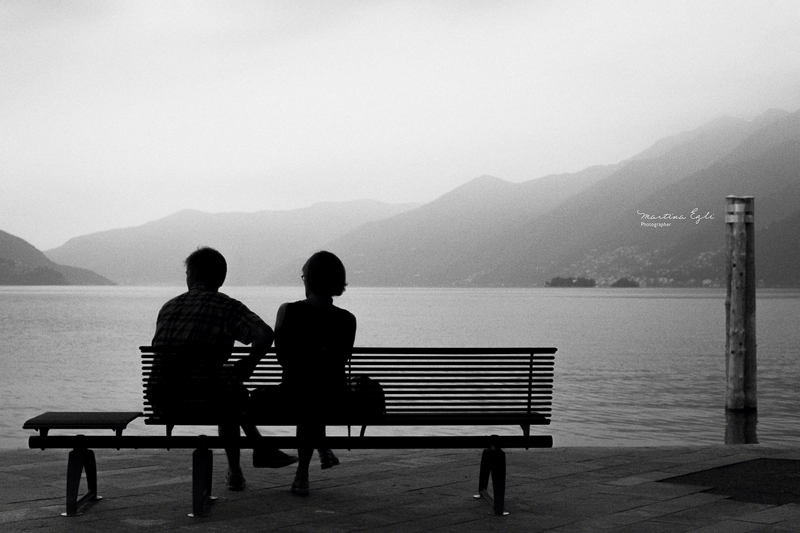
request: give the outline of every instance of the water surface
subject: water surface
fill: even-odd
[[[724,289],[455,289],[350,287],[337,303],[357,314],[359,346],[554,346],[558,348],[553,423],[546,431],[554,436],[556,446],[719,444],[725,439]],[[141,410],[141,376],[137,346],[150,343],[158,310],[164,301],[184,290],[180,287],[0,287],[0,411],[0,448],[23,448],[30,433],[20,429],[24,420],[48,410]],[[798,400],[800,331],[795,320],[800,314],[800,291],[759,291],[757,305],[758,373],[758,440],[766,444],[796,444],[800,435]],[[272,325],[279,303],[301,298],[300,287],[225,287],[223,291],[240,299]],[[152,433],[162,430],[134,422],[135,432]]]

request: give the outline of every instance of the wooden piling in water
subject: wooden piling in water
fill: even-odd
[[[727,291],[725,304],[726,310],[726,372],[727,376],[726,397],[726,409],[733,411],[756,411],[757,405],[755,303],[754,203],[753,197],[728,196],[726,200],[727,252]]]

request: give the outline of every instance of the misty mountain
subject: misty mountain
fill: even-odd
[[[283,211],[264,211],[252,213],[208,213],[192,210],[186,210],[137,227],[110,230],[74,238],[60,247],[45,252],[50,259],[61,263],[89,268],[121,284],[130,285],[179,285],[185,282],[183,259],[200,246],[213,246],[225,255],[229,268],[226,285],[250,285],[263,283],[268,272],[280,265],[291,264],[293,269],[293,282],[298,282],[300,269],[306,257],[321,245],[371,220],[386,218],[415,207],[411,204],[390,204],[374,201],[354,201],[350,202],[316,204],[307,208]]]
[[[50,260],[40,251],[24,240],[8,233],[0,231],[0,285],[113,285],[111,281],[85,269],[56,264]]]
[[[593,278],[605,284],[622,277],[630,277],[649,285],[718,285],[725,282],[725,197],[732,194],[754,196],[756,209],[756,249],[758,254],[776,240],[775,233],[762,243],[758,237],[761,229],[793,215],[799,207],[795,206],[800,190],[800,114],[771,111],[751,122],[726,120],[710,123],[657,157],[645,160],[635,158],[610,178],[563,204],[552,215],[525,228],[531,237],[523,246],[507,251],[490,281],[497,284],[534,283],[553,276],[566,274]],[[641,213],[656,216],[667,214],[685,217],[660,228],[644,227]],[[757,276],[764,284],[775,285],[778,281],[765,254],[757,263]],[[787,238],[798,232],[783,225]],[[546,250],[541,259],[529,261],[540,250]],[[693,210],[698,218],[709,214],[713,219],[692,219]],[[526,269],[519,268],[523,262],[529,263]],[[797,251],[786,250],[797,258]],[[577,225],[585,231],[573,231]]]
[[[501,240],[522,238],[514,233],[524,224],[540,216],[568,198],[610,175],[616,166],[596,166],[574,174],[553,175],[521,183],[512,183],[490,176],[479,177],[423,206],[387,219],[366,224],[324,246],[345,259],[351,281],[361,285],[435,286],[472,285],[477,276],[493,262],[493,252],[488,245]],[[291,270],[275,271],[268,281],[272,283],[284,283],[291,279]]]
[[[765,286],[774,287],[800,287],[800,268],[798,268],[798,252],[800,245],[800,208],[787,217],[766,227],[756,235],[756,276]],[[758,205],[755,212],[758,213]]]
[[[592,167],[576,173],[549,176],[514,184],[492,176],[478,177],[423,206],[389,206],[375,202],[322,204],[302,210],[279,212],[211,214],[188,210],[142,226],[80,237],[46,254],[53,260],[94,270],[122,284],[180,283],[183,279],[182,261],[189,252],[203,244],[217,247],[229,258],[231,284],[296,284],[300,265],[311,252],[326,248],[338,254],[347,266],[350,285],[377,286],[542,286],[553,277],[584,277],[606,286],[625,276],[646,285],[685,286],[717,286],[725,283],[725,197],[732,194],[755,196],[757,279],[765,286],[800,286],[797,266],[800,252],[800,207],[795,205],[800,195],[800,113],[771,110],[752,121],[723,117],[696,129],[658,141],[648,149],[619,164]]]
[[[364,285],[475,286],[542,286],[554,276],[588,277],[607,285],[622,277],[632,277],[648,285],[698,285],[723,283],[725,195],[755,195],[759,228],[793,213],[800,166],[796,164],[797,114],[773,110],[752,121],[723,117],[692,131],[661,140],[648,149],[618,165],[590,168],[578,174],[555,176],[514,184],[484,175],[430,203],[394,217],[369,223],[325,245],[343,257],[353,283]],[[642,227],[642,213],[656,216],[671,212],[685,218],[661,229]],[[280,283],[288,279],[288,272],[275,272],[269,282]],[[768,264],[760,277],[773,283]]]

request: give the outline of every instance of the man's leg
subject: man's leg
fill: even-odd
[[[269,448],[261,446],[256,446],[253,451],[253,466],[258,467],[279,468],[290,465],[297,462],[297,457],[289,455],[276,448]],[[279,393],[280,387],[261,387],[254,392],[255,398],[252,395],[248,397],[247,404],[247,411],[254,412],[254,410],[271,408],[276,401],[280,399]],[[252,438],[260,438],[261,434],[255,425],[242,425],[245,435]]]
[[[227,485],[230,490],[242,490],[245,485],[245,481],[240,464],[240,448],[225,448],[229,468],[226,480]],[[220,437],[240,437],[240,430],[238,425],[226,425],[218,425],[218,430]]]
[[[253,466],[258,467],[279,468],[294,464],[298,460],[296,456],[290,455],[276,448],[256,447],[253,451]],[[259,438],[262,436],[256,426],[252,425],[242,425],[244,432],[248,437]]]
[[[241,470],[240,463],[240,448],[224,448],[228,459],[229,468],[233,470]],[[240,430],[238,425],[226,425],[228,424],[218,426],[219,436],[222,437],[240,437]]]

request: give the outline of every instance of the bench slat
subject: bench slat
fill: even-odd
[[[375,348],[355,347],[346,371],[353,377],[366,375],[382,385],[386,403],[386,415],[381,421],[368,421],[369,425],[493,425],[548,424],[550,418],[554,380],[554,348],[535,347],[511,348]],[[282,379],[282,369],[275,358],[273,348],[258,365],[254,373],[245,383],[249,388],[279,386]],[[152,406],[145,400],[146,424],[184,424],[203,425],[204,416],[183,416],[154,412]],[[158,383],[158,376],[150,376],[156,369],[158,355],[152,347],[142,347],[143,385]],[[259,425],[292,425],[298,419],[273,413],[258,413],[249,418]],[[352,414],[348,417],[338,416],[325,421],[331,425],[357,425],[365,420]],[[236,347],[229,364],[249,355],[249,347]],[[202,405],[196,403],[197,409],[203,409]],[[164,349],[165,354],[175,350]],[[214,420],[218,416],[208,413]]]

